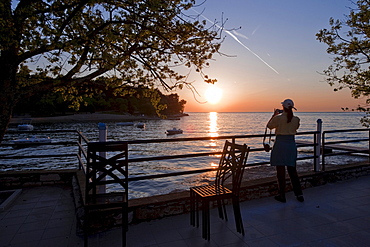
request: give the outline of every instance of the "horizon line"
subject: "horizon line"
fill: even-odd
[[[211,112],[224,113],[272,113],[272,111],[185,111],[182,113],[190,113],[188,112],[195,113],[207,113]],[[294,111],[294,113],[300,113],[305,112],[305,113],[309,112],[316,113],[320,112],[324,113],[328,113],[332,112],[335,113],[355,113],[353,112],[362,113],[359,111]]]

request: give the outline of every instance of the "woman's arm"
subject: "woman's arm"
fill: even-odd
[[[275,116],[279,115],[280,112],[279,109],[275,109],[273,114],[269,121],[268,120],[267,127],[270,129],[276,128],[273,123],[272,120]]]

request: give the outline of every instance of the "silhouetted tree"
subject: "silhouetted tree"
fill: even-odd
[[[364,95],[367,99],[365,104],[369,105],[370,101],[369,97],[370,93],[370,6],[370,1],[360,0],[356,2],[356,7],[350,10],[349,14],[345,20],[338,20],[330,19],[330,29],[322,29],[316,35],[318,40],[328,45],[327,53],[333,55],[333,64],[323,71],[327,81],[331,86],[335,86],[335,91],[345,88],[349,88],[353,97],[358,98]],[[369,114],[370,107],[359,107],[358,110],[365,111]],[[365,117],[362,121],[364,125],[369,126],[369,120]]]
[[[180,73],[175,71],[174,66],[194,67],[209,82],[214,82],[201,72],[207,62],[219,49],[219,28],[207,27],[205,22],[200,22],[198,17],[184,14],[195,4],[195,0],[124,0],[120,1],[110,0],[21,0],[17,1],[2,0],[0,5],[0,142],[1,142],[16,103],[21,99],[42,92],[54,90],[62,93],[66,100],[70,100],[77,109],[85,97],[90,97],[92,93],[88,86],[99,80],[94,80],[102,76],[110,80],[104,80],[107,87],[112,86],[118,89],[121,85],[144,85],[155,88],[160,85],[169,90],[182,86],[187,83],[186,78],[187,71]]]

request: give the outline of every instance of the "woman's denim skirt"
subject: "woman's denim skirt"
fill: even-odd
[[[275,141],[271,154],[271,158],[270,160],[271,166],[294,166],[296,165],[297,153],[297,149],[295,141],[295,136],[293,135],[277,135],[275,139]]]

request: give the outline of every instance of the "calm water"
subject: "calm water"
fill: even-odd
[[[146,126],[143,130],[134,126],[117,126],[115,122],[107,122],[108,136],[108,141],[147,139],[187,137],[200,137],[233,135],[264,134],[264,127],[273,113],[189,113],[189,116],[183,117],[179,120],[152,120],[142,121]],[[151,181],[139,181],[130,183],[131,193],[131,198],[162,194],[185,189],[192,186],[206,183],[213,179],[214,173],[159,179]],[[215,140],[213,141],[200,141],[194,142],[133,145],[129,147],[129,154],[130,158],[136,157],[169,155],[202,152],[209,152],[221,150],[224,140]],[[136,163],[130,165],[130,176],[144,175],[188,170],[207,167],[217,164],[219,157],[205,157],[166,161],[159,161]],[[301,120],[300,132],[316,131],[317,119],[323,119],[323,130],[363,128],[359,122],[363,114],[355,112],[331,113],[295,113]],[[68,169],[77,167],[76,158],[49,159],[36,159],[0,160],[0,171],[22,170]],[[76,129],[83,132],[90,141],[98,141],[97,123],[61,123],[59,124],[34,124],[35,130],[47,130]],[[64,147],[50,146],[14,149],[8,147],[0,147],[0,155],[10,154],[17,155],[76,153],[77,146]],[[250,179],[274,175],[274,169],[267,166],[257,169],[249,169],[245,176]],[[71,133],[53,134],[48,135],[54,141],[77,141],[77,136]],[[262,152],[250,153],[248,163],[268,161],[269,153]],[[239,140],[253,147],[262,147],[262,138],[247,139]],[[175,128],[180,128],[185,132],[181,135],[166,136],[165,130]],[[313,168],[309,161],[303,161],[298,164],[298,170],[308,170]],[[355,158],[342,156],[339,162],[333,159],[332,163],[339,165],[351,161]],[[7,135],[5,141],[20,138],[27,137],[27,133],[19,135]],[[299,155],[312,155],[312,151],[308,148],[299,149]],[[312,140],[312,136],[301,136],[296,138]],[[337,135],[332,138],[340,139],[347,138],[342,135]],[[116,189],[112,187],[107,189]]]

